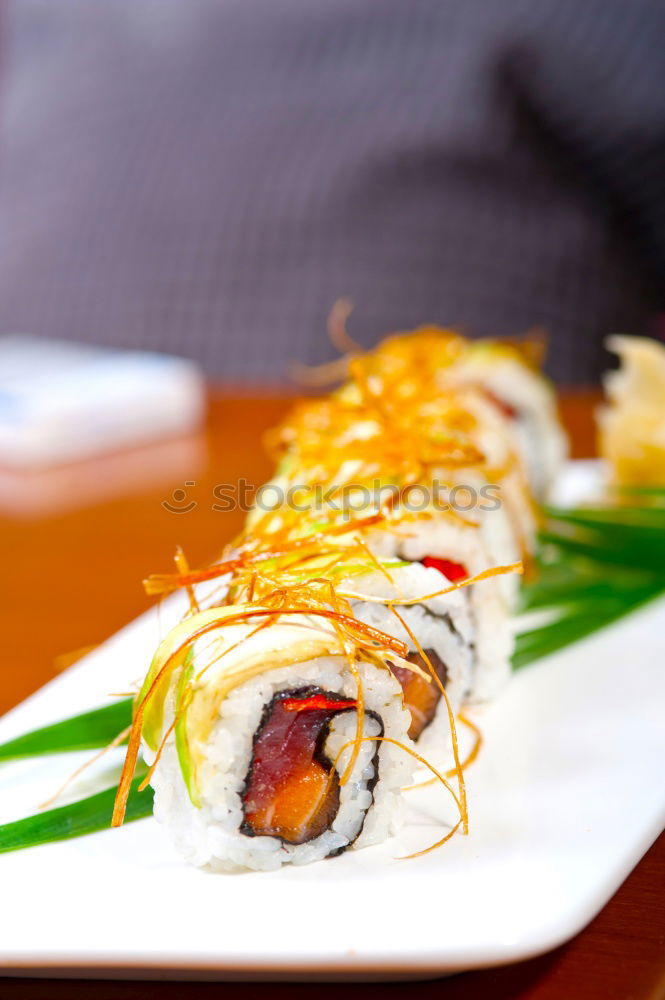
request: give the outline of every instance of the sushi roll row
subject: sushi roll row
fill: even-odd
[[[187,861],[214,870],[273,870],[286,863],[302,864],[387,839],[399,827],[405,789],[423,764],[447,787],[459,810],[458,828],[466,829],[466,801],[454,719],[466,702],[494,697],[509,677],[512,642],[509,620],[521,558],[531,550],[535,523],[531,474],[515,424],[475,377],[450,377],[463,352],[460,338],[423,330],[412,337],[393,338],[370,354],[352,358],[345,383],[328,397],[302,403],[270,437],[277,464],[272,493],[284,499],[265,510],[257,504],[242,533],[212,566],[192,572],[180,559],[176,573],[149,578],[148,593],[188,592],[190,610],[159,646],[139,695],[113,820],[119,825],[138,756],[142,753],[155,794],[155,813]]]

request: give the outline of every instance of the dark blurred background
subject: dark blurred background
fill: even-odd
[[[551,332],[549,372],[565,383],[594,381],[607,362],[601,340],[609,331],[657,332],[665,296],[665,3],[638,0],[259,0],[18,0],[2,4],[0,104],[0,329],[51,337],[172,352],[199,360],[211,376],[229,381],[280,382],[292,358],[313,364],[335,355],[324,334],[332,302],[344,294],[357,304],[349,329],[368,346],[387,332],[428,322],[462,326],[475,334],[512,334],[540,324]]]

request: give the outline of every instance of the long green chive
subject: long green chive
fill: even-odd
[[[132,716],[132,698],[126,698],[103,707],[77,715],[20,736],[0,746],[0,761],[65,752],[98,749],[108,745],[121,732],[131,724]]]
[[[0,854],[21,849],[74,838],[110,828],[113,809],[117,788],[113,786],[79,801],[0,826]],[[152,815],[153,797],[152,788],[138,792],[141,776],[133,780],[127,802],[125,823]]]

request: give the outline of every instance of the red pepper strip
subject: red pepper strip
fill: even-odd
[[[293,712],[319,710],[326,710],[331,711],[356,707],[357,702],[352,700],[336,701],[328,699],[323,694],[317,694],[310,697],[301,699],[295,698],[287,698],[279,702],[285,711]]]
[[[433,568],[437,570],[447,577],[453,583],[466,578],[469,574],[465,566],[459,563],[445,559],[427,556],[422,559],[422,564],[428,568]]]

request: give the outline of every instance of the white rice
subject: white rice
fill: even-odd
[[[361,601],[353,602],[354,615],[361,620],[405,642],[412,653],[418,648],[409,634],[415,635],[422,650],[432,649],[446,666],[447,674],[445,689],[453,712],[457,713],[470,688],[472,669],[472,650],[473,630],[468,608],[468,602],[461,591],[418,604],[399,606],[397,610],[406,625],[406,630],[392,611],[383,604]],[[441,589],[441,574],[436,570],[415,564],[389,571],[394,585],[382,574],[378,573],[348,581],[354,591],[384,598],[414,598]],[[447,758],[450,745],[450,725],[445,699],[441,697],[433,720],[425,729],[417,741],[418,751],[434,764],[441,765]]]
[[[520,558],[523,551],[532,551],[535,538],[536,525],[529,485],[529,476],[516,421],[505,416],[495,405],[473,388],[464,392],[464,406],[478,421],[478,430],[474,441],[485,457],[487,465],[500,471],[497,482],[490,484],[474,470],[460,470],[456,481],[474,488],[479,498],[478,503],[468,514],[469,519],[479,522],[485,544],[496,565],[513,562]],[[483,500],[481,490],[486,485],[500,486],[500,504],[493,510]],[[510,586],[510,577],[506,580],[501,586]]]
[[[274,837],[262,836],[252,837],[238,832],[243,820],[242,795],[251,759],[254,734],[260,724],[264,708],[279,691],[314,685],[354,699],[357,687],[343,656],[322,656],[306,662],[270,670],[232,690],[223,701],[205,749],[205,759],[199,778],[201,808],[192,805],[181,775],[174,740],[170,737],[151,781],[155,792],[154,816],[167,828],[176,848],[190,864],[215,870],[275,870],[285,863],[303,864],[321,859],[351,844],[358,848],[383,841],[398,829],[402,816],[401,787],[411,782],[415,764],[410,754],[387,742],[363,742],[349,781],[340,788],[340,806],[331,828],[310,842],[294,846]],[[381,717],[385,735],[412,747],[407,733],[410,722],[409,713],[404,709],[400,686],[388,671],[364,662],[360,666],[366,708]],[[349,711],[334,717],[325,746],[326,755],[333,761],[343,744],[355,735],[356,711]],[[379,736],[379,725],[368,715],[363,728],[366,736]],[[367,785],[375,777],[373,759],[378,746],[379,776],[372,794]],[[341,774],[352,750],[348,747],[336,766]],[[171,724],[173,707],[166,713],[165,726]],[[144,749],[144,756],[149,763],[154,756]]]
[[[510,657],[515,643],[510,623],[510,608],[505,591],[500,584],[500,577],[491,578],[458,591],[456,597],[466,602],[471,621],[473,650],[473,663],[468,695],[470,701],[492,700],[503,688],[511,675]],[[492,565],[478,531],[463,526],[445,517],[432,517],[406,522],[399,527],[399,532],[375,531],[368,541],[377,555],[399,557],[418,562],[426,556],[448,559],[463,564],[471,575],[476,575]],[[434,574],[432,591],[442,588],[442,574],[433,569],[427,572]]]
[[[556,397],[547,379],[516,359],[492,356],[484,357],[472,354],[467,359],[445,374],[448,379],[459,382],[481,383],[495,396],[513,408],[518,416],[510,421],[517,448],[525,462],[532,491],[538,498],[546,498],[561,469],[567,453],[567,440],[558,418],[556,406]]]

